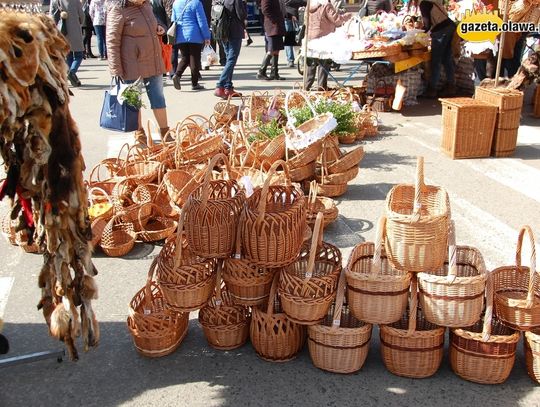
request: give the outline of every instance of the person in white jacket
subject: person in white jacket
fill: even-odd
[[[106,39],[106,26],[107,8],[105,0],[91,0],[90,4],[89,11],[93,24],[97,39],[98,51],[100,55],[100,60],[107,60]]]

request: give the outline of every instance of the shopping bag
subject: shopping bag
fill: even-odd
[[[168,40],[168,44],[173,45],[175,45],[176,41],[176,33],[177,23],[175,22],[174,21],[168,29],[166,33]]]
[[[138,130],[138,118],[139,110],[125,103],[120,104],[118,100],[118,92],[120,88],[120,83],[117,82],[112,85],[110,90],[106,90],[100,117],[100,127],[114,131],[127,132]]]
[[[162,41],[161,40],[161,45],[162,57],[165,67],[165,71],[169,73],[171,73],[173,69],[172,64],[172,57],[173,45],[171,44],[166,44]]]
[[[201,56],[201,60],[203,65],[206,66],[210,66],[217,63],[218,62],[218,58],[216,53],[214,49],[209,45],[205,45],[202,51]]]

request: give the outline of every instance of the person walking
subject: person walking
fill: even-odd
[[[245,22],[247,18],[247,12],[244,0],[224,0],[223,5],[226,11],[225,16],[229,17],[228,22],[228,30],[224,38],[218,38],[216,35],[216,40],[220,42],[225,52],[226,60],[215,90],[214,95],[221,98],[226,99],[230,97],[241,97],[242,95],[234,89],[232,80],[234,71],[240,52],[245,31]]]
[[[261,8],[264,18],[264,24],[266,47],[266,53],[264,57],[260,68],[257,75],[257,79],[272,80],[285,80],[279,74],[279,52],[284,49],[284,45],[283,36],[286,34],[284,14],[282,8],[281,0],[261,0]],[[270,76],[267,75],[267,69],[271,62],[271,67]]]
[[[84,53],[83,58],[97,58],[92,52],[91,45],[91,38],[94,30],[93,27],[93,23],[89,11],[91,0],[83,0],[82,5],[84,16],[84,21],[82,26],[83,32],[83,39]]]
[[[445,96],[454,96],[456,92],[455,86],[454,65],[452,47],[452,41],[456,28],[455,23],[449,18],[445,7],[436,1],[422,0],[419,5],[425,31],[430,33],[431,39],[431,74],[427,91],[425,96],[429,98],[435,98],[437,95],[437,87],[440,77],[442,65],[444,67],[447,80]]]
[[[296,24],[298,24],[299,8],[306,5],[306,0],[284,0],[285,10],[285,28],[288,35],[292,35],[289,33],[296,33]],[[294,63],[295,58],[294,53],[294,47],[289,45],[285,45],[285,51],[287,58],[288,63],[288,67],[291,68],[295,66]]]
[[[329,0],[320,0],[310,5],[310,23],[308,29],[307,36],[309,40],[323,37],[333,32],[339,27],[345,23],[347,18],[352,17],[352,13],[344,16],[338,13],[338,12]],[[327,83],[328,75],[332,62],[331,60],[324,60],[313,58],[308,58],[308,64],[306,90],[309,90],[315,81],[315,76],[317,73],[317,81],[318,89],[327,89]]]
[[[91,0],[90,7],[89,11],[93,24],[97,39],[98,50],[100,58],[100,60],[107,60],[106,39],[106,14],[107,16],[105,0]]]
[[[77,76],[77,72],[82,62],[84,55],[84,50],[82,34],[82,25],[84,22],[84,14],[80,0],[53,0],[50,9],[50,13],[58,25],[60,19],[64,20],[66,31],[65,35],[70,48],[66,61],[68,68],[68,79],[73,87],[77,87],[81,86],[81,82]]]
[[[203,43],[206,45],[210,45],[210,32],[202,4],[200,0],[176,0],[173,5],[172,18],[172,22],[176,22],[176,42],[175,46],[181,53],[181,59],[173,77],[173,82],[174,86],[177,90],[181,90],[181,77],[187,67],[190,66],[192,90],[201,90],[205,87],[198,83],[200,75],[200,62]]]
[[[166,72],[161,53],[161,46],[158,37],[166,33],[166,28],[158,23],[153,13],[151,5],[145,0],[109,0],[107,9],[106,30],[106,43],[108,54],[108,64],[112,76],[118,78],[126,83],[132,83],[139,78],[143,78],[143,82],[150,102],[150,106],[160,129],[160,134],[163,139],[169,129],[163,87],[162,75]],[[142,145],[146,144],[147,140],[139,111],[139,123],[138,128],[135,132],[135,139]]]

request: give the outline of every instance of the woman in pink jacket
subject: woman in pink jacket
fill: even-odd
[[[106,24],[106,42],[109,68],[112,76],[120,79],[127,83],[132,83],[142,77],[153,113],[160,128],[161,138],[165,135],[169,129],[168,125],[162,78],[165,68],[161,54],[160,36],[165,34],[166,28],[158,24],[150,4],[145,0],[110,0],[108,4]],[[143,145],[146,141],[146,137],[139,113],[139,128],[135,133],[135,138]]]

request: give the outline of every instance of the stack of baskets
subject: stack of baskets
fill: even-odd
[[[517,90],[502,88],[490,88],[476,87],[475,99],[489,103],[498,107],[498,112],[493,137],[491,154],[496,157],[507,157],[512,156],[515,150],[520,122],[523,103],[523,92]]]

